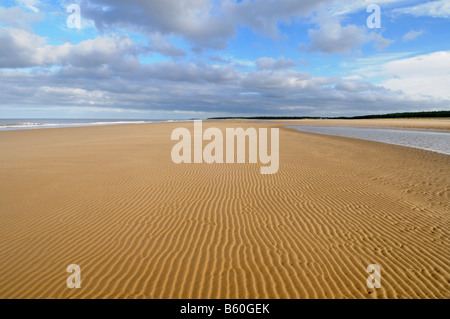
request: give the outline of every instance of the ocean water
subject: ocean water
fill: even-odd
[[[419,130],[401,129],[368,128],[346,127],[323,127],[301,126],[288,126],[289,128],[293,128],[300,131],[319,134],[339,136],[347,137],[380,142],[417,148],[440,153],[450,155],[450,132],[444,131]]]
[[[114,125],[127,124],[136,124],[153,123],[168,122],[172,122],[175,120],[125,120],[103,119],[0,119],[0,131],[11,130],[38,129],[48,128],[71,127],[94,126]]]

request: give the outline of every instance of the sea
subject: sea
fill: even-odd
[[[298,126],[288,126],[300,131],[319,134],[338,136],[360,139],[380,142],[397,145],[412,147],[444,154],[450,155],[450,132],[445,130],[429,130],[425,129],[421,130],[407,129],[364,128],[352,127]]]
[[[140,120],[132,119],[58,119],[44,119],[41,118],[37,119],[0,119],[0,131],[11,130],[40,129],[68,127],[98,126],[112,125],[135,124],[155,123],[170,122],[177,122],[181,120],[159,119]]]

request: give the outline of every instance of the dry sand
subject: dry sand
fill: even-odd
[[[292,124],[319,126],[372,126],[379,127],[402,128],[427,129],[446,130],[450,130],[450,118],[430,118],[432,119],[420,118],[416,119],[412,118],[410,119],[400,118],[398,119],[352,119],[348,120],[334,119],[314,119],[294,120],[272,121],[274,122]]]
[[[174,164],[171,160],[171,131],[178,126],[192,127],[191,123],[173,123],[0,132],[0,298],[450,298],[449,220],[450,156],[404,147],[352,139],[310,134],[284,128],[280,129],[280,168],[276,175],[259,175],[260,164]],[[381,267],[381,289],[368,289],[366,267],[373,262]],[[67,289],[68,264],[81,265],[82,289]],[[223,128],[233,126],[274,126],[265,124],[233,124],[229,122],[209,122],[203,124]]]

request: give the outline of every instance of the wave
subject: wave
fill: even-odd
[[[75,120],[74,121],[70,121],[40,122],[32,122],[0,123],[0,130],[15,129],[13,130],[20,129],[46,128],[67,127],[95,126],[117,125],[132,124],[143,124],[152,123],[152,121],[139,120],[135,121],[122,121],[124,120],[116,121],[80,121]]]

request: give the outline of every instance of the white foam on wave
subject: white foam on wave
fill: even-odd
[[[31,122],[5,123],[0,123],[0,130],[15,129],[35,129],[40,128],[63,127],[67,127],[98,126],[114,125],[133,124],[142,124],[153,123],[150,121],[97,121],[93,122],[79,122],[67,123],[57,122],[53,123]]]

